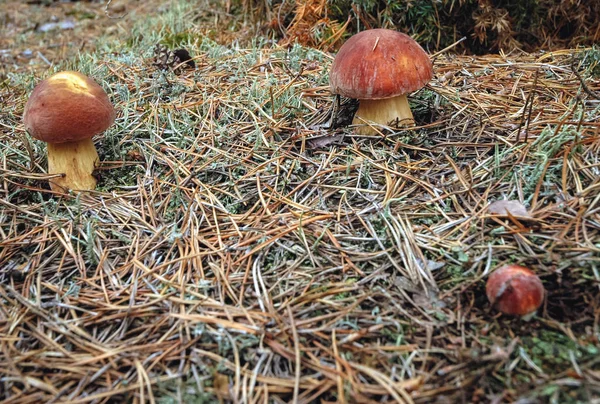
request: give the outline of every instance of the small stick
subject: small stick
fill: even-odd
[[[35,157],[31,143],[28,137],[22,133],[18,135],[21,139],[26,149],[29,156],[30,162],[30,171],[33,172],[35,168]]]
[[[447,51],[456,46],[460,43],[466,40],[467,38],[468,37],[464,36],[457,41],[450,45],[437,52],[430,56],[431,59],[433,59],[439,55]]]
[[[539,73],[539,68],[535,73],[533,85],[533,90],[529,94],[526,100],[523,111],[523,115],[522,115],[518,130],[517,135],[516,143],[519,143],[520,139],[521,127],[523,126],[525,114],[527,113],[527,120],[525,132],[525,137],[524,141],[527,142],[530,123],[532,112],[533,102],[533,98],[537,90],[537,84]]]
[[[571,69],[580,82],[581,85],[583,89],[587,94],[596,99],[600,100],[600,95],[594,91],[589,88],[580,74],[575,67],[575,58],[573,54],[571,64]]]
[[[128,13],[127,12],[120,16],[115,17],[115,16],[110,15],[109,11],[108,9],[112,1],[113,0],[108,0],[105,6],[104,11],[106,16],[110,19],[121,19],[125,17]]]
[[[539,73],[539,69],[538,69],[535,74],[533,86],[533,90],[531,94],[531,100],[529,104],[529,108],[526,127],[525,132],[525,142],[529,141],[528,140],[528,136],[531,119],[533,104],[533,100],[537,92],[537,84]]]

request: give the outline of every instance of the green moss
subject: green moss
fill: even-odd
[[[600,78],[600,46],[596,45],[593,45],[592,48],[585,51],[579,56],[583,68],[587,70],[592,77],[597,79]]]
[[[162,404],[174,404],[183,402],[193,404],[209,404],[219,402],[218,398],[214,394],[206,392],[204,388],[212,387],[212,379],[201,378],[202,384],[198,385],[195,381],[194,377],[190,374],[187,380],[176,379],[159,383],[156,388],[157,391],[154,393],[157,403]]]
[[[567,370],[572,367],[572,360],[581,363],[594,359],[598,353],[598,347],[593,345],[586,345],[580,344],[572,340],[564,334],[549,330],[541,330],[537,336],[525,336],[521,338],[522,344],[521,346],[536,365],[545,372],[552,374]]]
[[[174,49],[184,47],[191,43],[195,41],[199,38],[198,34],[194,32],[188,30],[188,31],[179,32],[175,33],[167,33],[160,42],[162,44],[166,46],[170,49]]]

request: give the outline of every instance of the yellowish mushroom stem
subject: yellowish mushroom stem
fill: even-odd
[[[356,132],[361,135],[374,135],[379,132],[367,124],[401,126],[409,126],[414,125],[414,119],[406,95],[401,95],[393,98],[374,100],[360,100],[358,109],[352,123],[362,125],[356,128]],[[382,128],[377,128],[380,133]]]
[[[48,155],[48,170],[49,174],[64,174],[64,176],[52,178],[50,184],[52,190],[63,192],[67,190],[92,190],[96,187],[97,180],[92,174],[99,159],[95,146],[91,138],[85,140],[56,144],[47,143]]]

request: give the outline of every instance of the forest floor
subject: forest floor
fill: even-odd
[[[186,0],[98,2],[28,2],[7,0],[0,11],[0,396],[6,403],[57,402],[328,402],[351,403],[392,402],[524,402],[600,403],[600,48],[474,56],[456,55],[450,50],[434,57],[434,80],[410,98],[417,125],[406,129],[382,128],[376,136],[358,136],[351,126],[329,127],[334,98],[329,92],[328,73],[334,54],[296,45],[284,47],[254,32],[239,10]],[[94,140],[101,159],[96,191],[66,194],[50,191],[45,144],[27,136],[22,123],[23,106],[36,83],[58,70],[78,70],[94,78],[107,92],[118,112],[114,125]],[[536,316],[528,321],[499,314],[485,298],[485,281],[491,272],[509,262],[529,267],[543,280],[547,296]],[[158,69],[154,57],[155,45],[189,50],[196,67]],[[527,211],[518,217],[490,213],[489,204],[501,200],[519,201]]]

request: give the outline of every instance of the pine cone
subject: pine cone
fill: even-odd
[[[171,51],[165,45],[157,44],[154,49],[153,63],[151,64],[161,70],[172,70],[177,74],[187,67],[188,68],[195,68],[195,64],[187,50],[182,48]]]

